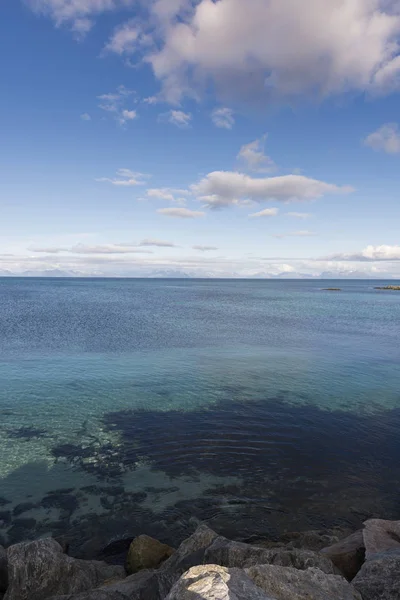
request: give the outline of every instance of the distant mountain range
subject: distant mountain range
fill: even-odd
[[[59,278],[135,278],[177,278],[182,279],[199,278],[214,279],[218,278],[235,279],[368,279],[372,280],[387,279],[397,279],[392,276],[384,276],[384,274],[379,277],[369,275],[361,271],[343,271],[337,272],[329,271],[325,271],[318,275],[314,275],[309,273],[291,272],[283,272],[275,275],[262,272],[255,273],[250,275],[237,273],[202,272],[198,271],[190,273],[183,271],[170,269],[147,272],[138,272],[126,274],[122,273],[109,274],[96,272],[90,273],[86,273],[79,271],[55,269],[39,271],[28,270],[18,273],[7,270],[0,270],[0,277],[36,277]]]

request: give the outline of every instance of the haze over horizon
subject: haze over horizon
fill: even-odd
[[[3,59],[1,107],[1,199],[0,275],[249,277],[400,278],[399,203],[400,145],[400,13],[398,0],[310,0],[306,4],[290,0],[4,0],[0,22]]]

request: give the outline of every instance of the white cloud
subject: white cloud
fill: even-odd
[[[312,215],[311,213],[298,212],[290,212],[286,213],[287,216],[299,219],[307,219],[313,216]]]
[[[146,181],[145,182],[146,175],[138,172],[134,172],[128,169],[123,168],[117,170],[117,178],[104,178],[106,177],[96,179],[96,181],[101,182],[107,182],[117,186],[125,186],[129,187],[132,186],[145,185]]]
[[[162,200],[174,202],[175,199],[174,196],[169,188],[151,188],[146,191],[146,193],[147,197],[160,199]]]
[[[159,45],[145,58],[151,63],[155,74],[162,82],[165,97],[173,102],[179,102],[183,95],[196,93],[212,81],[220,99],[249,102],[279,99],[294,99],[306,95],[324,97],[353,90],[357,91],[385,92],[399,87],[400,63],[399,51],[400,17],[397,0],[310,0],[306,3],[294,0],[220,0],[201,0],[193,10],[182,13],[179,2],[174,15],[169,14],[169,24],[152,32]]]
[[[137,118],[137,111],[133,110],[125,110],[127,109],[123,110],[119,119],[119,122],[122,124],[126,122],[126,121],[135,120],[133,119]]]
[[[317,235],[316,233],[311,231],[305,230],[299,230],[301,231],[297,231],[279,234],[273,234],[272,236],[276,238],[281,239],[288,237],[313,237]]]
[[[64,25],[68,26],[75,32],[82,34],[87,33],[91,28],[93,24],[92,17],[100,14],[106,12],[129,6],[135,3],[135,0],[25,0],[33,11],[51,18],[55,23],[57,27]]]
[[[67,252],[69,248],[61,247],[32,247],[27,249],[31,251],[37,253],[53,254],[57,254],[61,252]]]
[[[189,127],[192,119],[192,115],[190,113],[186,113],[180,110],[172,110],[165,114],[160,116],[161,120],[165,119],[170,123],[175,125],[181,128],[185,128]]]
[[[278,213],[279,209],[277,208],[268,208],[263,210],[249,215],[251,217],[267,217],[276,216]]]
[[[202,252],[213,251],[218,250],[218,248],[214,246],[199,245],[195,245],[191,247],[194,249]]]
[[[153,239],[145,239],[140,242],[139,246],[160,247],[177,247],[174,243],[166,241]]]
[[[169,217],[180,218],[198,218],[202,217],[206,214],[201,211],[196,211],[190,210],[186,208],[164,208],[156,210],[158,213]]]
[[[398,125],[395,123],[388,123],[379,128],[378,130],[370,134],[364,141],[365,145],[369,146],[375,150],[382,150],[387,153],[391,154],[400,153],[400,133]]]
[[[234,114],[233,110],[229,108],[225,107],[220,107],[222,108],[217,108],[212,111],[211,116],[213,122],[216,127],[221,128],[228,129],[232,129],[235,123]]]
[[[258,172],[273,172],[277,167],[273,160],[265,154],[265,148],[266,134],[263,137],[242,146],[237,156],[239,160],[245,163],[250,170]]]
[[[91,120],[91,116],[87,113],[84,113],[80,115],[81,120],[85,121],[89,121]]]
[[[125,53],[130,54],[136,51],[138,44],[138,40],[140,36],[140,29],[138,26],[136,21],[128,21],[115,29],[113,34],[105,47],[105,51],[113,52],[121,55]]]
[[[183,206],[186,204],[186,199],[182,196],[190,194],[187,190],[182,189],[168,188],[151,188],[146,191],[146,196],[149,198],[154,198],[162,200],[171,202]]]
[[[80,243],[68,248],[67,247],[30,248],[33,252],[37,253],[56,254],[61,253],[84,254],[129,254],[133,253],[150,254],[153,252],[139,248],[136,245],[127,243],[98,245],[87,245]],[[151,244],[139,244],[143,246]],[[156,245],[155,243],[150,245]]]
[[[80,244],[78,244],[70,248],[68,252],[80,254],[129,254],[134,253],[147,254],[151,254],[152,252],[148,250],[144,250],[140,249],[133,245],[125,244],[118,244],[96,245],[92,246]]]
[[[256,178],[237,172],[216,171],[209,174],[198,183],[192,186],[193,193],[209,207],[214,208],[242,204],[249,200],[258,202],[269,201],[279,201],[283,202],[315,200],[327,194],[341,194],[353,191],[350,186],[339,186],[298,175],[288,175],[276,177]]]
[[[135,91],[127,88],[123,85],[120,85],[115,92],[100,95],[98,98],[100,101],[99,108],[113,115],[116,120],[120,125],[124,125],[128,121],[137,118],[137,112],[134,110],[129,110],[126,106],[127,102],[137,102],[137,95]]]
[[[375,262],[384,261],[400,261],[400,245],[385,245],[377,246],[369,245],[359,253],[351,254],[338,254],[324,259],[324,260],[345,261]]]
[[[149,105],[156,105],[160,101],[158,97],[159,96],[150,96],[148,97],[143,99],[143,102]]]

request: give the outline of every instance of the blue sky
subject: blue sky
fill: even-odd
[[[400,144],[400,11],[397,2],[374,0],[309,0],[306,5],[294,0],[3,0],[0,19],[2,56],[0,195],[2,207],[0,250],[0,274],[39,274],[56,272],[83,275],[141,275],[185,273],[194,276],[355,276],[400,278],[399,220]]]

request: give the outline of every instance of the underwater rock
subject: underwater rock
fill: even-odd
[[[126,561],[126,570],[128,574],[132,574],[144,569],[149,569],[156,568],[173,554],[175,550],[169,546],[160,542],[157,540],[146,535],[140,535],[134,539],[130,545]]]

